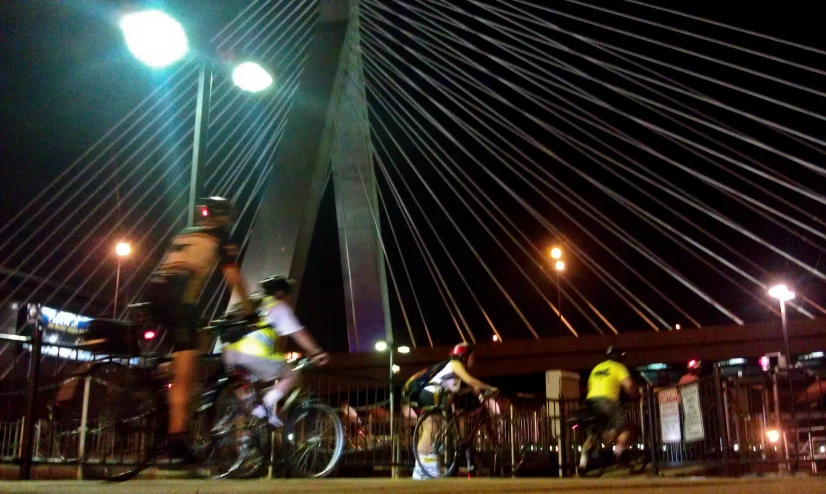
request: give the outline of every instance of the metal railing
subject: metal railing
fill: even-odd
[[[699,467],[706,474],[736,475],[751,472],[790,470],[820,472],[826,465],[826,373],[820,369],[777,370],[749,376],[723,376],[716,367],[714,373],[689,384],[647,389],[640,399],[625,405],[636,436],[635,447],[651,451],[652,473],[670,468]],[[0,335],[0,343],[8,347],[0,354],[5,372],[0,381],[0,462],[19,462],[24,466],[40,462],[79,464],[112,441],[94,433],[94,423],[68,423],[50,414],[60,384],[97,358],[82,347],[45,344],[38,358],[34,338]],[[346,433],[346,445],[339,475],[373,475],[372,471],[408,469],[414,467],[413,433],[419,411],[402,402],[399,383],[356,376],[334,375],[318,369],[303,373],[302,383],[312,394],[338,411]],[[564,422],[581,405],[579,400],[547,400],[524,394],[488,401],[492,415],[503,416],[510,423],[507,439],[514,449],[525,456],[531,472],[548,476],[573,476],[584,437]],[[83,398],[81,383],[79,406],[94,407],[95,403]],[[140,365],[140,359],[120,359],[124,365]],[[390,395],[395,392],[395,407],[391,422]],[[484,454],[485,443],[477,445]]]

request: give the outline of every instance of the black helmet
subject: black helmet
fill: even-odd
[[[612,345],[607,348],[606,353],[606,357],[611,360],[619,361],[624,357],[626,352]]]
[[[288,294],[295,284],[295,281],[276,274],[261,281],[260,284],[262,288],[267,295],[272,295],[279,291],[283,291]]]
[[[203,198],[201,199],[196,207],[197,217],[200,219],[231,215],[233,211],[233,207],[230,200],[222,197],[214,196],[213,197]]]

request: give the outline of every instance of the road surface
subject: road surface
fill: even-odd
[[[16,481],[0,482],[0,493],[96,494],[113,493],[135,494],[152,493],[185,494],[250,494],[291,493],[302,494],[329,493],[390,494],[411,493],[432,494],[455,493],[469,494],[486,493],[506,494],[511,493],[526,494],[550,492],[554,494],[600,494],[605,493],[668,494],[823,494],[826,490],[826,477],[767,477],[742,479],[657,479],[653,478],[617,479],[455,479],[420,481],[379,479],[273,480],[237,481],[165,480],[135,480],[120,484],[83,481]]]

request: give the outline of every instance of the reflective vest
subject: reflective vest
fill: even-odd
[[[283,345],[277,332],[267,321],[267,316],[270,310],[278,304],[278,300],[268,296],[263,300],[261,308],[259,311],[259,319],[256,325],[261,329],[249,334],[237,342],[224,347],[225,350],[230,350],[256,357],[279,360],[284,360]]]

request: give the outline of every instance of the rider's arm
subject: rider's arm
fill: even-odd
[[[326,363],[326,353],[323,351],[314,338],[307,330],[303,328],[290,334],[290,335],[303,350],[307,353],[309,357],[314,358],[323,356],[321,364]]]
[[[248,315],[252,312],[252,303],[248,300],[248,296],[243,278],[237,265],[233,264],[223,265],[222,269],[226,282],[233,290],[237,292],[243,304],[244,309],[244,313]]]
[[[625,377],[621,382],[622,387],[625,392],[630,398],[634,399],[638,398],[639,394],[637,385],[634,381],[630,376]]]
[[[452,369],[455,375],[475,391],[490,390],[495,388],[485,383],[470,375],[460,361],[453,360],[451,361]]]

